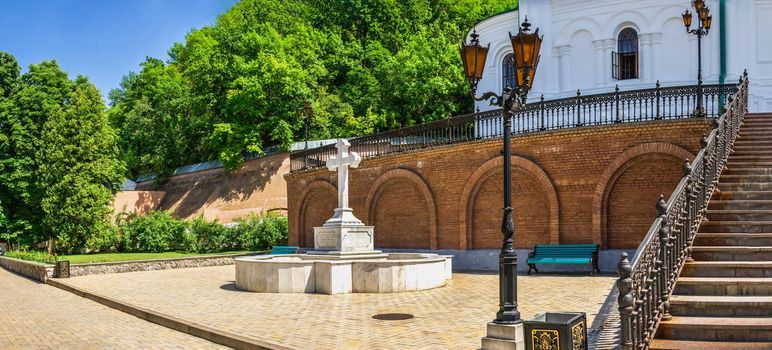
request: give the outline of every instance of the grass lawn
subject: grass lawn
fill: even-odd
[[[91,254],[63,255],[59,256],[59,260],[69,260],[71,265],[72,264],[96,263],[142,260],[187,257],[220,255],[252,253],[249,251],[233,251],[231,252],[209,253],[196,253],[174,252],[152,253],[109,253]]]

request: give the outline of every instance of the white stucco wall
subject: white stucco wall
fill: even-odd
[[[588,94],[612,91],[618,83],[623,90],[653,87],[657,79],[665,86],[696,84],[697,74],[697,36],[687,34],[682,24],[681,13],[692,5],[689,0],[521,0],[520,10],[501,14],[482,21],[476,27],[482,45],[490,42],[491,46],[483,79],[479,83],[478,94],[487,91],[501,92],[502,86],[502,59],[512,51],[507,33],[517,31],[517,26],[527,14],[529,20],[544,36],[541,58],[530,100],[537,99],[543,93],[546,99],[574,96],[579,88],[583,94]],[[754,111],[772,111],[772,37],[772,21],[764,20],[772,17],[772,0],[725,0],[727,69],[726,82],[735,82],[746,67],[751,79],[750,109]],[[617,36],[621,30],[628,27],[635,28],[639,35],[639,79],[617,80],[612,78],[611,51],[617,51]],[[720,70],[720,21],[719,0],[706,0],[713,16],[713,25],[709,35],[703,38],[703,80],[707,83],[718,83]],[[486,102],[477,102],[481,111],[492,109]]]

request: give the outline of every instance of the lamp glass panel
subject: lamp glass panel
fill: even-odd
[[[475,76],[477,79],[481,79],[484,71],[485,65],[486,60],[488,52],[488,47],[477,47],[476,51],[475,60]]]
[[[692,20],[692,13],[687,10],[686,12],[682,14],[682,16],[684,24],[687,28],[691,26]]]
[[[693,5],[695,9],[699,12],[704,6],[704,0],[693,0]]]

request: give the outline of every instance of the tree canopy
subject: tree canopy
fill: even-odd
[[[472,105],[461,70],[458,46],[466,31],[482,18],[517,7],[517,0],[242,0],[218,18],[215,25],[191,31],[184,42],[171,47],[166,61],[147,57],[139,72],[126,75],[119,88],[110,92],[110,121],[118,129],[119,143],[131,176],[155,173],[163,176],[179,165],[218,158],[229,168],[237,168],[246,152],[257,152],[269,145],[281,145],[285,148],[305,135],[303,115],[296,111],[308,100],[316,113],[308,122],[310,139],[346,137],[433,120],[471,111]]]
[[[21,74],[19,65],[10,54],[0,51],[0,240],[27,247],[48,240],[49,250],[53,252],[55,239],[68,248],[83,246],[87,238],[109,228],[110,203],[124,176],[125,168],[119,157],[115,133],[107,120],[106,107],[98,90],[84,76],[71,80],[55,61],[46,61],[29,66],[28,72]]]

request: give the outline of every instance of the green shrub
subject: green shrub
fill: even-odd
[[[121,231],[121,227],[115,226],[110,226],[88,237],[85,245],[87,253],[109,252],[121,250],[123,246]]]
[[[206,221],[203,217],[199,217],[189,222],[189,227],[186,233],[186,250],[191,252],[208,253],[239,249],[238,241],[234,242],[230,239],[229,234],[232,229],[226,227],[215,221]],[[191,240],[195,243],[193,245],[189,244]]]
[[[12,251],[6,252],[5,256],[13,258],[50,264],[54,264],[57,260],[55,256],[50,255],[46,252],[40,251],[25,251]]]
[[[130,252],[161,252],[186,249],[185,242],[190,239],[186,237],[186,232],[187,224],[182,220],[178,220],[172,217],[168,212],[162,211],[157,211],[145,216],[137,217],[125,224],[122,228],[124,247],[125,251]]]
[[[286,245],[288,228],[287,217],[277,213],[269,213],[267,214],[252,214],[246,217],[237,220],[237,226],[233,227],[235,231],[243,249],[254,250],[266,249],[274,245]]]

